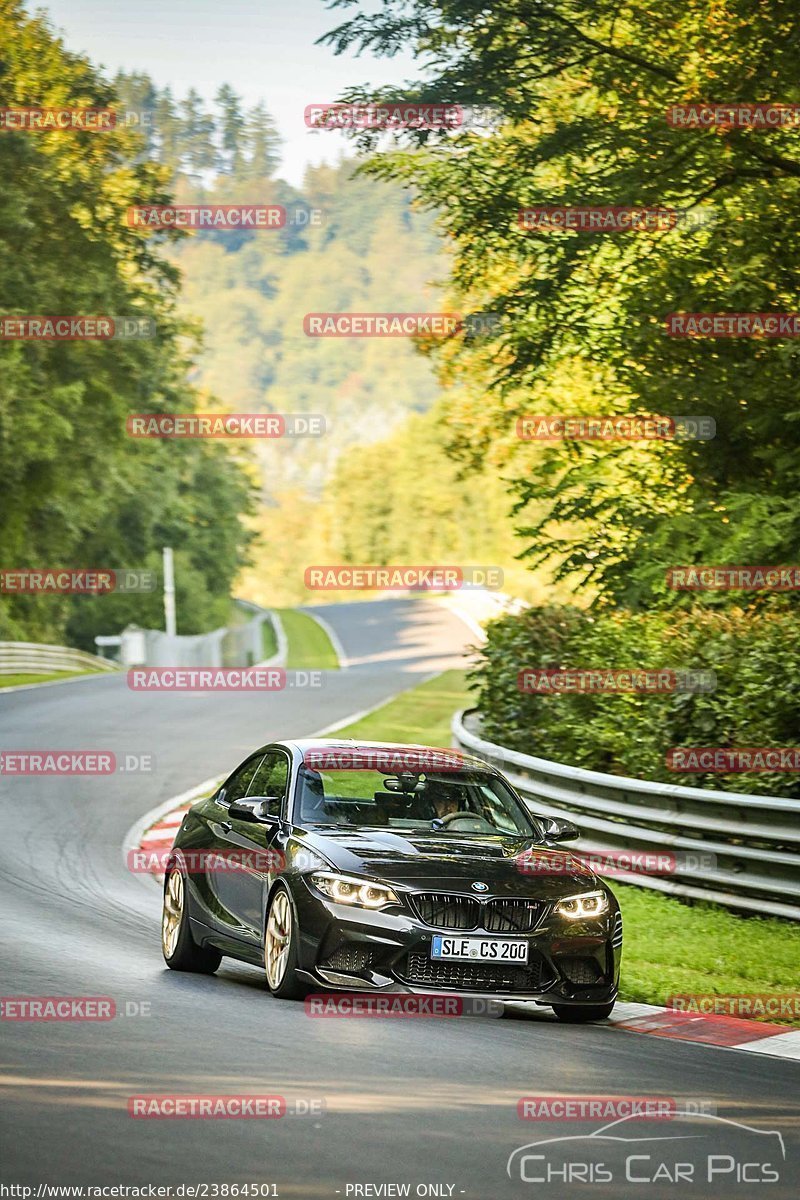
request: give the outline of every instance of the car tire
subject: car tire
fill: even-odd
[[[603,1005],[553,1005],[553,1010],[559,1020],[569,1023],[584,1023],[603,1020],[609,1017],[614,1007],[614,1002]]]
[[[199,946],[192,937],[186,900],[187,896],[186,882],[182,872],[176,865],[166,870],[162,916],[162,951],[166,965],[173,970],[213,974],[221,964],[222,954],[212,948]]]
[[[299,930],[291,898],[287,888],[282,884],[278,884],[271,894],[265,921],[264,948],[265,975],[268,988],[272,995],[281,999],[301,1000],[307,993],[308,989],[297,977]]]

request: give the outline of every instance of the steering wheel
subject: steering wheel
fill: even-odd
[[[460,819],[464,819],[485,824],[484,818],[473,812],[464,810],[451,813],[439,819],[444,826],[448,826],[455,821]]]

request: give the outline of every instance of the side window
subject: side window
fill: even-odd
[[[226,787],[223,802],[227,805],[246,796],[255,774],[264,756],[257,754],[245,762],[230,778]]]
[[[269,814],[276,817],[280,816],[281,804],[287,789],[288,777],[288,760],[284,755],[278,752],[273,752],[265,756],[253,778],[248,793],[248,797],[265,797],[274,801],[269,806]]]

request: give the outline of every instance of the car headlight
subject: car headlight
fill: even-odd
[[[399,902],[396,893],[385,884],[378,884],[347,876],[317,871],[310,876],[311,881],[316,889],[336,902],[371,909],[379,909]]]
[[[564,899],[555,905],[555,912],[562,916],[572,919],[576,919],[599,916],[608,910],[608,898],[605,892],[599,890],[584,893]]]

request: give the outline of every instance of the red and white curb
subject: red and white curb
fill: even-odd
[[[128,870],[132,852],[145,851],[159,856],[170,850],[185,813],[193,803],[202,797],[211,794],[219,785],[223,777],[214,777],[168,800],[145,814],[130,828],[123,842],[122,851],[124,864]],[[156,866],[144,873],[134,872],[140,879],[154,878],[160,885],[163,879],[163,872]]]
[[[800,1059],[800,1030],[765,1022],[722,1015],[700,1014],[644,1004],[632,1004],[618,1002],[608,1024],[632,1032],[765,1054],[785,1058]]]
[[[137,849],[147,852],[155,857],[157,855],[159,861],[163,861],[164,856],[172,847],[177,831],[181,824],[185,813],[191,805],[187,802],[183,806],[168,814],[156,823],[142,835]],[[160,881],[163,877],[163,873],[158,867],[154,866],[149,871]]]

